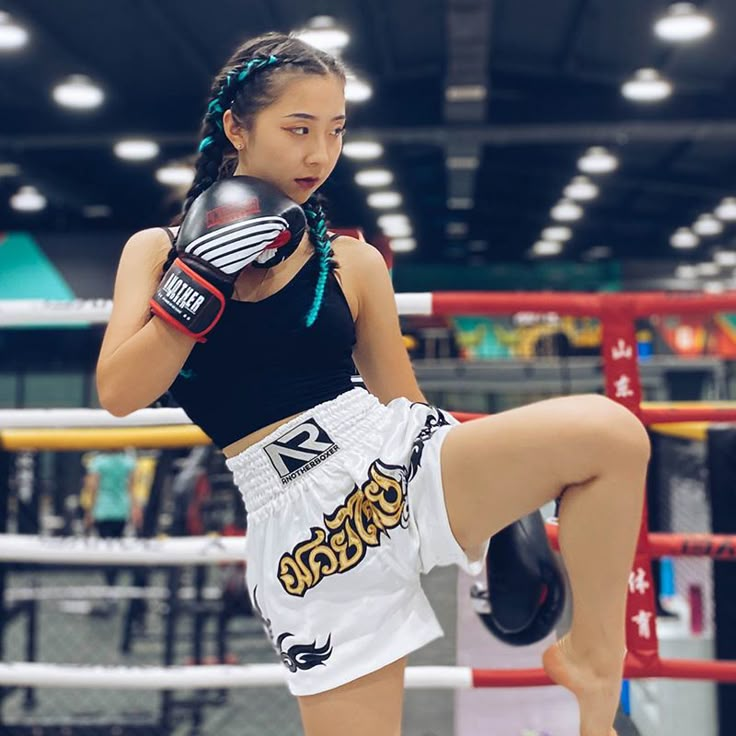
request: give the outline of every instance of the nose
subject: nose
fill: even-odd
[[[315,137],[307,152],[305,159],[306,164],[313,167],[324,167],[328,161],[329,155],[327,143],[319,137]]]

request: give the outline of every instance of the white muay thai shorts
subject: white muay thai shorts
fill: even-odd
[[[246,546],[246,578],[251,600],[280,659],[288,670],[287,680],[290,691],[297,697],[326,691],[384,667],[442,635],[442,630],[421,586],[420,575],[436,566],[456,564],[474,575],[482,570],[483,559],[470,561],[451,533],[444,500],[440,467],[440,449],[445,436],[458,421],[436,407],[398,397],[385,406],[363,388],[355,388],[292,419],[265,438],[226,462],[244,499],[248,515]]]

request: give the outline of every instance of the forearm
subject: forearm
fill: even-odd
[[[148,406],[168,390],[196,343],[194,339],[168,326],[158,318],[154,317],[110,355],[99,361],[96,374],[98,394],[102,407],[117,416],[124,416],[138,409]]]

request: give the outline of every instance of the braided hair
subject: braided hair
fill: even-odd
[[[257,113],[275,102],[279,96],[278,80],[287,70],[324,76],[333,74],[345,81],[345,69],[337,59],[292,36],[278,33],[267,33],[246,42],[237,49],[213,81],[206,113],[202,122],[194,180],[184,200],[181,212],[171,224],[177,225],[182,221],[195,199],[217,181],[232,176],[237,166],[237,153],[224,132],[222,120],[224,112],[229,109],[237,123],[246,129],[251,127]],[[310,240],[318,255],[319,266],[313,302],[305,320],[307,327],[311,327],[316,320],[323,300],[328,273],[335,265],[326,227],[326,216],[319,200],[314,194],[303,206],[309,229]],[[162,268],[165,273],[176,258],[176,251],[173,245]]]

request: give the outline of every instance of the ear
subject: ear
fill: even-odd
[[[225,135],[230,142],[237,151],[242,151],[245,147],[245,137],[243,129],[237,122],[233,116],[231,110],[227,109],[223,114],[222,122]]]

